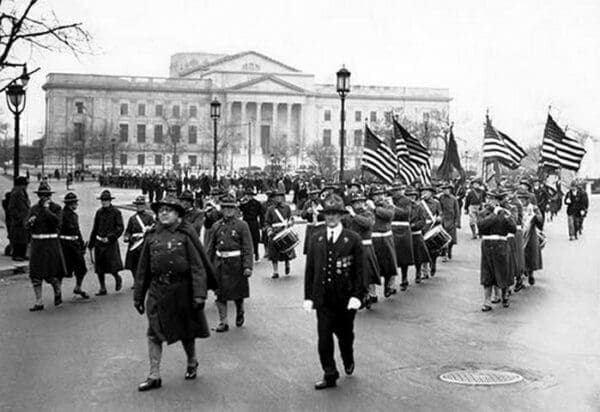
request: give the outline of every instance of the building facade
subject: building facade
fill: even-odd
[[[289,167],[310,163],[306,149],[313,144],[339,147],[340,101],[333,84],[316,84],[314,74],[306,73],[257,52],[250,51],[231,55],[200,53],[181,53],[171,56],[169,78],[50,73],[43,87],[46,93],[46,165],[64,170],[109,168],[170,170],[181,166],[195,171],[211,170],[213,162],[213,122],[210,116],[210,102],[216,98],[221,104],[221,115],[217,123],[218,161],[221,171],[251,166],[265,167],[275,156],[285,161]],[[366,86],[353,86],[346,100],[346,168],[359,167],[365,121],[378,122],[390,111],[401,112],[408,117],[417,120],[433,110],[448,114],[450,98],[448,89]]]

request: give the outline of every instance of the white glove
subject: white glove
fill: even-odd
[[[348,303],[347,309],[350,310],[357,310],[359,309],[361,305],[361,301],[357,298],[355,297],[351,297]]]
[[[313,301],[311,300],[305,300],[303,303],[303,309],[308,312],[312,311],[313,307]]]
[[[346,206],[346,210],[348,211],[351,216],[355,216],[356,214],[351,206]]]

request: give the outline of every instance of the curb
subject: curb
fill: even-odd
[[[16,264],[11,264],[4,266],[0,267],[0,278],[10,277],[17,275],[26,274],[28,271],[29,262],[23,262]]]

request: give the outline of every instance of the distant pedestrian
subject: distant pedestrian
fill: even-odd
[[[93,252],[95,271],[98,277],[100,288],[96,296],[102,296],[107,295],[105,280],[105,274],[108,273],[112,274],[115,280],[115,290],[118,291],[122,288],[122,279],[118,273],[123,267],[119,246],[118,239],[123,233],[124,226],[121,212],[111,204],[114,198],[109,190],[104,190],[98,199],[101,201],[101,208],[96,212],[88,246]]]
[[[567,207],[568,224],[569,240],[576,240],[582,233],[582,228],[584,217],[586,216],[588,207],[588,201],[587,194],[578,187],[576,182],[574,181],[570,184],[570,189],[565,196],[564,203]]]

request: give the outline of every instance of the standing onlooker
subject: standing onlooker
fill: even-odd
[[[27,218],[30,210],[30,201],[27,192],[28,179],[20,175],[16,180],[15,185],[10,194],[8,205],[7,227],[12,251],[12,259],[15,261],[22,261],[26,260],[27,249],[29,241],[29,234],[26,227]]]
[[[581,233],[583,220],[587,213],[588,203],[587,195],[583,191],[579,189],[575,181],[571,181],[570,189],[565,196],[564,202],[567,207],[568,224],[569,236],[569,240],[576,240]]]

